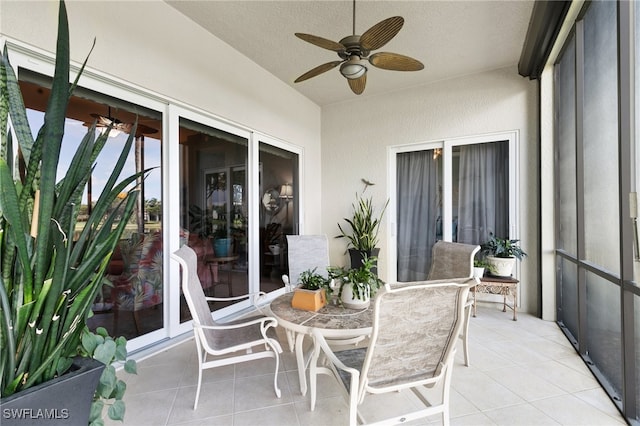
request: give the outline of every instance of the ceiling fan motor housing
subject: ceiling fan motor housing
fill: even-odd
[[[346,62],[342,63],[340,67],[340,71],[343,76],[348,79],[357,79],[363,76],[367,71],[366,65],[367,61],[360,58],[361,57],[353,53]]]

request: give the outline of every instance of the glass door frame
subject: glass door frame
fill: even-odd
[[[304,150],[303,148],[275,138],[259,132],[254,132],[252,140],[250,142],[250,151],[255,159],[255,170],[258,170],[259,156],[259,147],[261,142],[278,148],[292,152],[298,156],[297,176],[294,176],[298,183],[297,200],[293,201],[297,204],[297,208],[292,208],[291,216],[297,214],[297,218],[292,218],[293,223],[298,223],[297,234],[303,234],[305,229],[304,218],[305,193],[303,176],[305,176],[304,171]],[[250,226],[249,232],[250,256],[250,265],[255,265],[249,269],[249,283],[256,286],[254,291],[258,291],[260,284],[260,259],[259,210],[262,194],[259,193],[249,199],[256,202],[250,201],[250,218],[255,226]],[[259,175],[254,170],[253,175],[254,180],[250,180],[249,186],[253,188],[256,192],[260,192]],[[266,300],[270,301],[274,299],[278,296],[285,293],[285,286],[267,294]]]
[[[453,166],[453,147],[466,145],[504,141],[508,141],[509,147],[509,234],[509,238],[519,239],[520,229],[518,218],[518,211],[520,203],[518,194],[519,180],[519,130],[513,130],[493,133],[409,144],[392,146],[387,149],[388,177],[389,206],[387,220],[387,236],[388,280],[393,282],[397,280],[397,159],[397,154],[425,150],[442,149],[442,190],[443,194],[442,205],[443,240],[452,241],[452,233],[453,213],[452,208]],[[520,266],[517,262],[515,275],[520,277]]]
[[[85,68],[78,83],[81,87],[157,111],[162,114],[163,134],[161,151],[162,185],[162,203],[165,210],[168,198],[168,191],[165,178],[169,163],[167,154],[170,140],[166,132],[167,126],[167,103],[151,93],[129,83],[124,84],[90,69]],[[6,45],[14,71],[18,77],[20,68],[35,72],[53,78],[55,58],[52,54],[42,51],[36,51],[31,47],[25,47],[6,39]],[[170,307],[168,302],[170,277],[167,273],[167,267],[162,267],[163,293],[163,327],[129,340],[127,344],[127,351],[132,352],[158,342],[168,336],[171,328],[169,318]],[[169,261],[169,252],[164,248],[169,236],[167,227],[169,222],[163,214],[162,227],[163,251],[163,264],[166,265]],[[75,78],[80,69],[80,64],[73,61],[70,65],[70,81]]]
[[[260,179],[259,146],[261,142],[294,152],[298,155],[299,163],[297,180],[301,182],[299,190],[299,206],[303,205],[303,191],[301,178],[303,174],[303,149],[293,145],[203,112],[170,103],[168,107],[166,122],[166,133],[171,144],[166,147],[166,159],[173,159],[171,166],[166,166],[166,180],[164,197],[177,196],[180,192],[180,168],[178,162],[180,158],[179,134],[180,117],[248,139],[247,166],[248,225],[248,280],[250,293],[258,291],[260,283],[259,210],[261,196],[259,184]],[[169,254],[180,248],[180,203],[167,203],[165,208],[166,226],[167,265],[169,265],[167,273],[171,285],[167,297],[169,301],[169,337],[176,337],[192,330],[191,320],[180,324],[180,272],[178,263],[170,259]],[[253,309],[251,302],[246,300],[225,308],[217,310],[213,313],[214,318],[239,316]],[[284,291],[280,289],[266,295],[265,301],[271,300]],[[301,208],[298,208],[299,224],[304,216]]]

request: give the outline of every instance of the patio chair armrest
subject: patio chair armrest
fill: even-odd
[[[356,384],[359,379],[360,372],[356,369],[347,366],[338,358],[336,356],[326,340],[322,334],[315,328],[312,333],[313,338],[316,346],[316,350],[322,350],[327,358],[338,368],[349,373],[353,384],[354,378]]]
[[[258,291],[260,292],[255,292],[244,294],[244,295],[228,297],[206,297],[204,298],[208,301],[234,301],[246,299],[251,297],[255,297],[255,301],[256,301],[265,296],[266,296],[266,292]]]
[[[267,316],[256,318],[243,322],[229,323],[224,323],[217,325],[212,326],[199,324],[194,322],[194,327],[205,329],[220,330],[225,330],[246,327],[251,326],[257,324],[261,324],[261,328],[265,329],[272,327],[276,327],[278,323],[276,318]]]

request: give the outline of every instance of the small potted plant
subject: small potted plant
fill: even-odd
[[[521,260],[527,255],[518,244],[519,240],[515,239],[510,239],[500,238],[491,233],[490,239],[481,245],[481,253],[485,255],[487,261],[493,268],[493,274],[497,276],[511,276],[516,259]]]
[[[474,259],[474,277],[478,278],[482,278],[487,271],[490,274],[494,274],[494,270],[493,265],[489,263],[486,259],[482,258]]]
[[[326,305],[327,301],[327,293],[331,293],[330,280],[316,272],[317,268],[312,270],[307,270],[301,273],[299,277],[299,286],[295,288],[292,300],[292,307],[298,309],[313,311],[317,311]]]
[[[375,264],[376,258],[364,256],[360,267],[348,269],[344,268],[329,268],[329,277],[339,282],[339,287],[337,297],[338,300],[344,307],[352,309],[361,309],[366,308],[370,305],[370,300],[384,283],[372,269]]]

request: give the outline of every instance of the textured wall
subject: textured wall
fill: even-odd
[[[521,265],[521,300],[525,310],[536,313],[540,296],[537,253],[538,239],[538,186],[537,83],[521,77],[514,66],[505,68],[375,97],[358,99],[325,107],[322,112],[323,232],[331,236],[337,235],[337,223],[350,214],[350,207],[356,191],[362,191],[360,179],[364,177],[377,184],[367,191],[382,203],[389,196],[387,162],[389,146],[514,130],[519,130],[519,196],[518,217],[523,248],[530,254]],[[330,239],[332,263],[343,264],[347,261],[343,256],[345,245],[342,240]],[[388,267],[385,263],[386,237],[386,221],[381,234],[380,274],[385,280]]]

